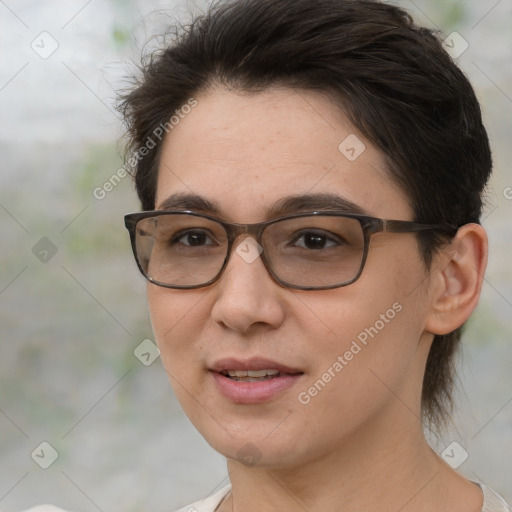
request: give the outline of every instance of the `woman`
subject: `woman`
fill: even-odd
[[[440,429],[450,410],[453,360],[463,326],[478,302],[487,258],[487,238],[479,223],[483,190],[491,172],[490,146],[472,87],[433,33],[415,25],[403,10],[377,1],[325,0],[239,0],[215,6],[148,63],[137,86],[123,97],[122,110],[128,125],[132,165],[143,212],[125,217],[138,266],[146,278],[151,319],[165,369],[184,411],[211,446],[227,458],[231,486],[182,510],[213,511],[377,510],[469,512],[509,509],[500,497],[485,485],[467,480],[453,469],[464,456],[464,448],[454,443],[441,459],[426,442],[423,428]]]

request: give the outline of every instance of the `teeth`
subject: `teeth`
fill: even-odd
[[[276,370],[264,370],[252,371],[250,369],[247,373],[249,377],[263,377],[267,375],[275,375],[280,372]]]
[[[242,370],[228,370],[227,373],[230,377],[248,377],[255,378],[269,376],[277,375],[280,371],[273,369],[268,369],[266,370],[246,370],[248,371]]]

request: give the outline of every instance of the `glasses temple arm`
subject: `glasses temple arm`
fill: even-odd
[[[456,226],[447,224],[425,224],[408,221],[392,220],[383,220],[383,231],[386,231],[398,233],[417,232],[426,231],[440,231],[452,235],[456,233],[458,229]]]

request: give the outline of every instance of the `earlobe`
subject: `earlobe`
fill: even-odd
[[[438,256],[436,267],[434,268],[436,285],[432,291],[430,311],[426,323],[426,331],[440,335],[447,334],[457,329],[468,319],[478,302],[483,282],[484,274],[487,263],[488,244],[485,230],[478,224],[471,223],[461,227],[450,244],[443,249]]]

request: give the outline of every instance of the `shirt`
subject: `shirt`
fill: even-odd
[[[214,494],[202,500],[197,501],[187,506],[180,508],[177,512],[214,512],[232,488],[229,485]],[[511,512],[512,510],[506,503],[500,495],[490,488],[481,483],[475,482],[483,491],[484,502],[482,512]],[[39,505],[24,512],[67,512],[62,509],[51,505]]]
[[[231,486],[227,486],[208,498],[197,501],[176,511],[177,512],[214,512],[231,489]],[[511,508],[506,503],[500,495],[490,488],[481,483],[475,482],[483,491],[484,502],[483,505],[482,512],[511,512]],[[47,512],[45,511],[36,511],[39,512]]]

